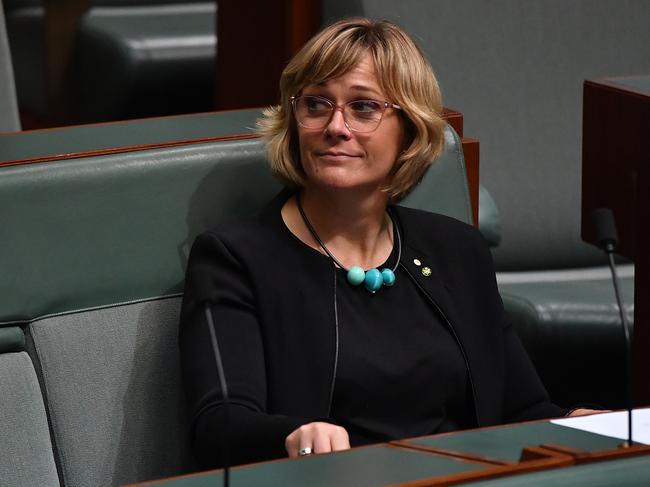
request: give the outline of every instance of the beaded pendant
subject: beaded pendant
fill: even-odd
[[[385,268],[380,272],[378,269],[374,268],[365,271],[359,266],[352,266],[347,273],[347,279],[350,284],[354,286],[357,286],[363,283],[365,287],[369,292],[374,293],[378,291],[383,286],[393,286],[396,280],[393,270]]]
[[[306,226],[314,238],[319,244],[323,250],[332,260],[337,266],[347,271],[347,281],[354,286],[358,286],[363,283],[365,288],[371,293],[375,293],[384,286],[393,286],[396,281],[395,271],[401,258],[401,237],[398,226],[394,224],[396,234],[397,246],[397,257],[394,269],[385,268],[380,271],[375,268],[365,271],[359,266],[353,266],[347,270],[335,257],[329,250],[319,236],[304,212],[301,202],[300,194],[298,194],[296,199],[299,212]],[[390,208],[388,214],[392,222],[393,220]]]

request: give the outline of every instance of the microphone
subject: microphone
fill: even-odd
[[[222,359],[215,329],[211,305],[215,300],[212,296],[208,296],[210,287],[200,286],[200,288],[203,292],[199,291],[199,294],[207,294],[199,297],[198,301],[204,305],[204,312],[210,335],[211,342],[217,370],[219,384],[222,393],[224,412],[224,429],[222,437],[223,467],[224,471],[223,484],[224,487],[229,487],[230,468],[229,435],[229,414],[230,404],[228,391]]]
[[[627,441],[623,443],[622,447],[628,447],[632,445],[632,416],[631,379],[633,371],[631,365],[631,341],[629,324],[624,310],[620,290],[620,286],[613,255],[614,250],[618,242],[617,230],[612,210],[609,208],[600,208],[593,210],[591,215],[593,225],[595,230],[597,245],[607,254],[617,303],[623,329],[625,344],[625,361],[626,369],[625,400],[628,416],[628,437]]]
[[[609,208],[598,208],[593,211],[591,216],[596,234],[597,243],[599,247],[609,254],[613,252],[618,242],[617,230],[612,210]]]

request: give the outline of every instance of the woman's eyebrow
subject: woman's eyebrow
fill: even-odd
[[[379,99],[383,97],[382,93],[378,90],[374,88],[363,85],[354,85],[349,87],[347,91],[352,94],[366,96]],[[310,95],[333,99],[332,93],[327,87],[326,85],[314,85],[308,89],[303,89],[303,93],[308,90]]]
[[[353,91],[355,92],[371,94],[377,96],[381,96],[381,91],[376,87],[363,84],[356,84],[349,87],[347,91]]]

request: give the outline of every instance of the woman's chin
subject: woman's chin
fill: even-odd
[[[333,190],[341,190],[374,187],[380,188],[381,182],[372,177],[368,174],[364,174],[365,171],[350,171],[351,168],[339,167],[329,167],[322,169],[316,173],[308,176],[308,183],[323,189],[329,188]]]
[[[380,192],[382,187],[381,183],[374,181],[365,181],[350,177],[339,177],[335,178],[320,179],[307,184],[322,191],[338,192],[343,193],[361,192],[366,193],[375,191]]]

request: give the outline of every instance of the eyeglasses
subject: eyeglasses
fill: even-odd
[[[378,127],[387,108],[401,110],[401,106],[387,102],[368,99],[353,100],[343,105],[337,105],[332,101],[324,97],[307,95],[290,97],[295,118],[299,125],[308,129],[322,129],[329,123],[334,112],[337,108],[341,109],[345,123],[349,130],[361,133],[373,132]]]

